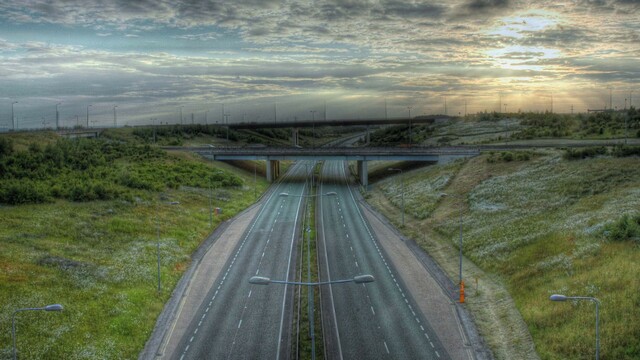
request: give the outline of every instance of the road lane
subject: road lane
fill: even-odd
[[[302,195],[305,190],[305,166],[297,163],[272,192],[234,252],[227,262],[224,273],[220,274],[183,336],[172,358],[179,359],[272,359],[287,358],[290,344],[291,286],[252,286],[247,280],[254,275],[266,276],[275,279],[289,279],[291,266],[295,266],[294,242],[298,233],[297,228],[303,197],[280,197],[278,193],[287,192],[293,195]]]
[[[348,278],[362,274],[372,274],[376,279],[375,283],[350,286],[339,285],[325,287],[322,291],[322,306],[326,348],[329,358],[344,359],[366,358],[371,359],[449,359],[448,353],[441,344],[431,325],[424,317],[382,249],[364,218],[347,183],[343,161],[326,161],[323,166],[320,193],[334,191],[339,195],[333,199],[318,199],[320,217],[319,222],[320,272],[321,280]]]

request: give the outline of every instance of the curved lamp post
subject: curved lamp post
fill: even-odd
[[[591,301],[595,303],[596,319],[595,327],[596,337],[596,353],[595,358],[598,360],[599,358],[599,350],[600,346],[599,345],[599,307],[600,303],[598,299],[594,297],[574,296],[567,296],[559,294],[552,294],[549,299],[552,301],[563,302],[569,300],[586,300]]]
[[[48,305],[44,307],[36,308],[25,308],[19,309],[14,311],[12,315],[12,328],[13,350],[13,359],[16,360],[17,358],[16,335],[15,317],[17,313],[25,311],[63,311],[63,306],[59,304],[51,304],[53,305]]]
[[[312,290],[311,287],[315,286],[335,284],[352,282],[358,284],[370,283],[376,281],[372,274],[364,274],[348,279],[335,280],[319,282],[301,282],[277,280],[273,280],[267,277],[254,276],[249,279],[249,283],[257,285],[268,285],[272,283],[278,284],[295,285],[302,285],[308,287],[308,293],[310,294]],[[315,346],[314,321],[313,313],[314,315],[313,302],[310,302],[309,317],[312,348],[312,359],[315,359]]]
[[[397,168],[389,168],[386,170],[391,171],[399,171],[401,176],[401,192],[402,212],[402,226],[404,227],[405,224],[404,219],[405,210],[404,199],[404,181],[402,177],[403,171],[404,170]]]

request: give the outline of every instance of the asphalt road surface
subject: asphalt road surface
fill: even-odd
[[[293,280],[296,257],[294,245],[299,232],[298,224],[303,210],[303,198],[295,195],[302,195],[305,190],[306,169],[303,163],[297,163],[271,193],[233,253],[182,337],[173,358],[178,359],[284,359],[289,357],[291,338],[292,286],[274,284],[263,286],[249,284],[248,279],[253,276],[262,276],[277,280]],[[292,196],[280,196],[284,191]]]
[[[325,346],[325,353],[329,359],[446,359],[450,358],[430,324],[420,311],[362,215],[351,189],[347,184],[348,178],[342,161],[325,161],[321,175],[319,193],[336,192],[337,196],[318,197],[318,224],[320,280],[325,281],[352,278],[357,275],[372,274],[376,282],[364,284],[349,283],[323,286],[321,290],[321,300]]]

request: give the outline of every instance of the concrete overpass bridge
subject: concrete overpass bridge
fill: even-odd
[[[279,162],[283,160],[334,160],[357,161],[358,178],[363,186],[368,186],[368,171],[367,162],[380,160],[387,161],[421,161],[433,163],[446,163],[456,159],[477,156],[480,152],[477,147],[413,147],[409,148],[393,147],[376,148],[372,147],[359,148],[355,147],[306,148],[294,147],[259,147],[255,146],[239,147],[220,147],[207,146],[203,147],[164,147],[164,149],[173,150],[191,151],[213,160],[265,160],[267,164],[267,181],[274,181],[279,175]]]

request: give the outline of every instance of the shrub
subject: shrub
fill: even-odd
[[[608,240],[615,241],[626,241],[631,240],[640,243],[640,213],[633,216],[625,214],[616,222],[608,224],[604,227],[603,233]]]
[[[4,182],[0,188],[0,202],[12,205],[32,203],[43,203],[49,201],[49,195],[43,185],[27,179],[20,180],[9,180]]]
[[[640,146],[627,146],[623,145],[621,146],[617,146],[613,149],[612,154],[616,157],[617,157],[640,156]]]
[[[602,155],[607,155],[608,151],[606,147],[592,147],[580,149],[567,149],[563,157],[568,160],[572,160],[590,158]]]

